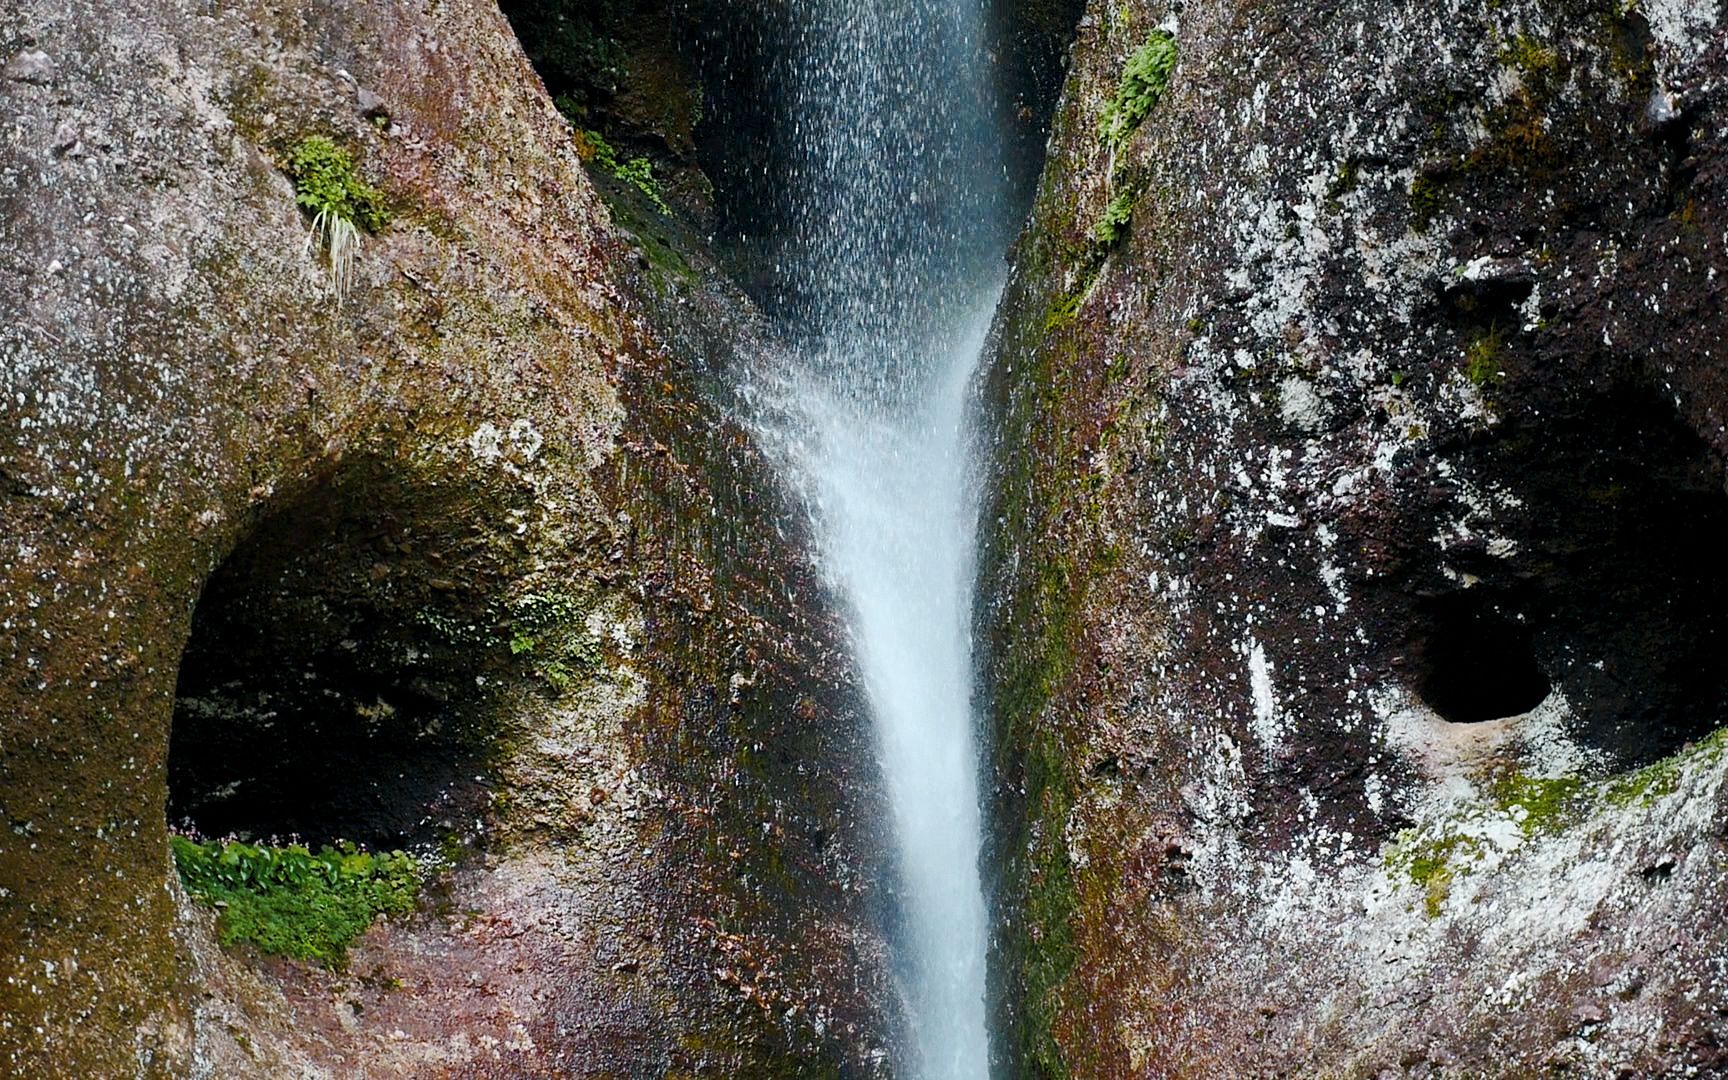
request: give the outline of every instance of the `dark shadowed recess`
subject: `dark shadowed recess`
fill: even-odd
[[[1524,713],[1541,704],[1551,691],[1549,680],[1536,660],[1529,628],[1501,612],[1493,597],[1476,589],[1431,600],[1421,608],[1421,622],[1427,631],[1416,654],[1419,695],[1444,718],[1455,723],[1478,723]]]
[[[778,277],[781,246],[801,239],[787,234],[792,218],[789,80],[799,26],[784,3],[767,0],[502,0],[500,5],[554,100],[577,127],[597,131],[626,154],[646,156],[668,183],[669,202],[707,234],[733,275],[767,308],[798,300],[799,283]],[[987,0],[991,39],[980,44],[995,60],[1004,158],[1017,215],[1029,205],[1083,0]]]
[[[1728,503],[1721,462],[1659,395],[1627,379],[1579,400],[1523,411],[1501,436],[1467,453],[1472,474],[1503,479],[1520,504],[1496,518],[1493,532],[1451,551],[1449,564],[1471,584],[1416,603],[1410,652],[1416,691],[1444,717],[1462,723],[1525,713],[1555,687],[1566,695],[1574,736],[1624,766],[1647,763],[1728,722]]]
[[[469,826],[482,803],[489,731],[486,704],[508,654],[484,593],[496,583],[484,534],[467,526],[474,512],[459,485],[413,486],[375,460],[350,465],[277,508],[245,537],[210,578],[196,607],[178,681],[169,760],[169,822],[176,828],[262,840],[297,838],[316,845],[341,838],[386,848],[441,838]]]

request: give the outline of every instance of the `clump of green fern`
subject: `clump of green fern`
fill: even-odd
[[[1155,29],[1127,61],[1117,92],[1107,105],[1099,122],[1098,137],[1113,151],[1127,141],[1156,105],[1167,88],[1178,58],[1178,48],[1173,34]]]
[[[601,169],[638,190],[663,215],[670,216],[671,212],[658,179],[654,176],[652,163],[642,156],[620,161],[616,151],[599,132],[591,130],[578,130],[577,151],[584,162]]]
[[[1119,191],[1110,201],[1101,217],[1094,223],[1090,235],[1093,242],[1105,250],[1113,248],[1122,241],[1128,230],[1132,216],[1134,204],[1139,192],[1131,187]]]
[[[314,215],[306,246],[311,254],[325,253],[330,276],[331,291],[339,304],[346,296],[352,283],[353,266],[362,248],[362,231],[376,233],[389,223],[383,193],[360,178],[351,155],[324,136],[306,136],[288,152],[286,169],[295,186],[296,204]]]

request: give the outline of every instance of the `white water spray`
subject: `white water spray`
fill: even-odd
[[[911,1014],[915,1059],[905,1071],[924,1080],[978,1080],[988,1075],[985,995],[986,912],[979,867],[981,838],[970,641],[978,505],[968,423],[973,376],[999,290],[1005,235],[1003,167],[982,40],[984,0],[795,0],[787,80],[791,104],[791,221],[778,246],[790,295],[775,299],[799,348],[790,368],[759,379],[769,435],[814,508],[823,565],[848,606],[853,643],[875,718],[878,751],[893,815],[901,902],[898,964]]]

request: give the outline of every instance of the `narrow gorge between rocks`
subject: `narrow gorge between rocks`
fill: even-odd
[[[0,1075],[28,1080],[513,1080],[530,1077],[799,1080],[1696,1080],[1728,1076],[1728,14],[1714,0],[10,0],[0,24]]]

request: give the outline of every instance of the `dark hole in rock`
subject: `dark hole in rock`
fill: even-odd
[[[1477,587],[1418,604],[1412,614],[1417,693],[1449,719],[1468,721],[1517,714],[1537,702],[1547,682],[1562,690],[1569,710],[1568,732],[1615,767],[1634,767],[1661,758],[1728,721],[1728,508],[1722,461],[1677,415],[1671,401],[1628,380],[1604,381],[1591,395],[1577,395],[1558,382],[1514,410],[1498,437],[1471,448],[1464,460],[1479,487],[1515,495],[1480,532],[1480,538],[1448,550],[1447,566],[1479,580]],[[1494,548],[1485,539],[1491,534],[1511,543]]]
[[[1536,661],[1530,631],[1498,611],[1488,597],[1467,591],[1431,601],[1424,613],[1428,637],[1417,645],[1417,690],[1423,700],[1446,720],[1456,723],[1479,723],[1525,713],[1543,702],[1552,687]]]
[[[314,845],[344,838],[379,848],[438,840],[472,821],[484,803],[489,735],[485,718],[498,632],[484,599],[471,585],[483,571],[479,534],[463,525],[468,508],[459,489],[404,485],[374,462],[351,468],[274,512],[246,537],[209,579],[194,613],[177,685],[169,763],[169,822],[205,835],[277,840],[295,837]]]

